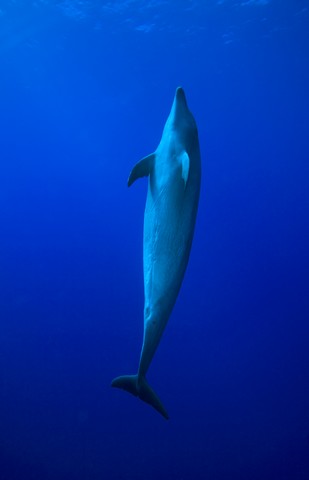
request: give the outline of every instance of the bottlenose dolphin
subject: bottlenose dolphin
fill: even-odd
[[[179,292],[188,261],[192,242],[199,199],[201,171],[200,151],[196,123],[187,105],[184,90],[179,87],[176,91],[172,107],[164,128],[160,143],[155,152],[149,155],[136,164],[129,175],[128,186],[141,177],[148,176],[148,190],[144,218],[143,257],[145,303],[144,304],[144,335],[138,374],[117,377],[112,382],[112,386],[126,390],[152,406],[167,419],[168,415],[159,398],[147,382],[146,374],[158,346]]]

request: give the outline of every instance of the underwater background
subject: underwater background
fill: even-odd
[[[0,0],[0,480],[99,480],[150,480],[154,479],[189,480],[309,480],[309,2],[304,0],[176,0],[172,1],[130,0]],[[137,372],[143,329],[142,231],[147,182],[144,178],[128,189],[126,183],[133,164],[156,149],[178,85],[184,88],[189,106],[198,124],[202,161],[202,186],[196,229],[189,264],[179,297],[147,377],[170,414],[168,422],[149,406],[122,391],[109,388],[114,376]]]

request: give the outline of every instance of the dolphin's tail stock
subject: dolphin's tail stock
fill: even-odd
[[[154,391],[147,382],[145,376],[131,375],[117,377],[112,381],[111,386],[125,390],[135,396],[139,398],[146,403],[150,404],[153,408],[157,410],[164,418],[169,419],[168,415],[164,407],[159,398]]]

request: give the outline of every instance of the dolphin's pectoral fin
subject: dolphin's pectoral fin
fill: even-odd
[[[131,186],[134,181],[142,177],[148,176],[152,170],[155,159],[155,153],[153,153],[145,157],[134,166],[129,176],[128,182],[128,186]]]
[[[164,418],[169,419],[168,415],[164,407],[159,398],[154,391],[147,382],[144,376],[132,375],[126,375],[124,376],[117,377],[112,381],[111,386],[114,387],[119,388],[124,390],[139,398],[146,403],[150,404],[153,408],[159,412]]]
[[[185,187],[186,187],[187,182],[189,175],[190,163],[190,159],[186,151],[183,151],[180,158],[182,169],[182,177],[184,181]]]

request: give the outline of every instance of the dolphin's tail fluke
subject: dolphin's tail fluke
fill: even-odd
[[[116,377],[112,382],[111,386],[125,390],[130,393],[139,398],[143,401],[149,404],[161,414],[164,418],[169,419],[168,415],[164,407],[159,398],[154,391],[147,382],[145,376],[131,375],[127,375],[125,376]]]

